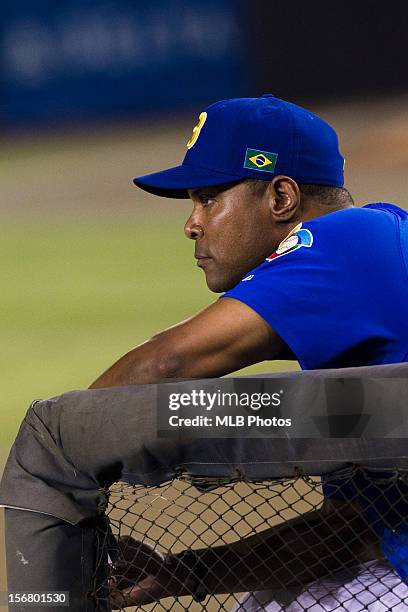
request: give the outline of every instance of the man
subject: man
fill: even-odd
[[[119,385],[157,382],[166,378],[216,377],[264,360],[295,357],[303,369],[370,365],[406,361],[408,357],[408,326],[405,321],[408,304],[408,214],[393,204],[376,203],[357,209],[344,185],[343,163],[334,129],[309,111],[269,95],[255,98],[220,101],[203,111],[187,145],[185,160],[177,167],[135,179],[136,185],[149,192],[166,197],[191,198],[194,208],[185,225],[186,236],[194,241],[197,265],[203,269],[208,287],[216,293],[225,292],[221,299],[190,319],[160,333],[125,355],[92,384],[92,388]],[[139,575],[139,587],[132,589],[128,582],[118,582],[127,603],[144,603],[171,594],[193,593],[198,599],[201,593],[256,589],[259,585],[225,575],[225,567],[236,567],[244,555],[247,560],[262,546],[279,550],[280,559],[289,559],[302,548],[307,554],[306,533],[315,538],[326,530],[345,536],[348,526],[356,520],[364,537],[373,532],[360,505],[349,504],[350,497],[336,494],[343,500],[328,501],[322,513],[311,513],[294,525],[290,523],[268,534],[221,550],[182,555],[166,561],[137,543],[130,543],[131,559],[139,571],[146,559],[150,569]],[[358,561],[363,564],[357,571],[358,583],[367,584],[366,563],[383,555],[370,537],[366,547],[348,554],[348,561],[333,558],[296,578],[311,592],[313,581]],[[372,612],[382,611],[389,604],[388,591],[399,586],[401,606],[408,606],[408,590],[401,580],[405,570],[394,573],[384,560],[367,572],[387,587],[378,594],[378,604],[370,602]],[[288,607],[283,609],[272,594],[263,608],[247,598],[244,609],[303,610],[305,594],[292,592]],[[282,582],[290,587],[290,572],[281,574],[272,561],[261,582],[275,590]],[[313,611],[365,609],[354,607],[339,607],[339,588],[348,579],[339,573],[332,608],[318,605],[321,589],[312,598]],[[332,510],[340,503],[344,504],[343,521]],[[326,495],[337,497],[326,485]],[[220,563],[219,572],[209,570]],[[215,577],[222,575],[222,585]]]

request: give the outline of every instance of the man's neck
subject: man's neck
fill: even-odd
[[[330,213],[348,209],[355,207],[351,203],[346,205],[342,204],[338,205],[329,205],[325,204],[313,203],[305,208],[302,212],[301,221],[308,221],[313,219],[319,217],[326,215]]]

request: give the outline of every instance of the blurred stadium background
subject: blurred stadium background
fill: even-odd
[[[189,212],[188,202],[156,199],[132,187],[131,177],[178,163],[183,156],[185,144],[203,106],[224,97],[261,95],[267,91],[306,105],[336,126],[346,160],[346,181],[358,204],[382,200],[408,206],[408,84],[404,30],[408,8],[399,2],[389,11],[366,1],[334,13],[332,5],[318,1],[312,4],[222,0],[153,0],[148,4],[122,0],[74,0],[62,4],[46,0],[23,0],[3,6],[0,30],[2,42],[1,83],[1,197],[2,233],[0,262],[3,288],[3,314],[1,318],[3,394],[0,415],[0,469],[31,399],[44,398],[73,388],[83,388],[120,355],[155,332],[187,317],[216,298],[205,287],[202,272],[194,267],[191,245],[182,236],[182,226]],[[296,363],[261,364],[251,371],[296,368]]]

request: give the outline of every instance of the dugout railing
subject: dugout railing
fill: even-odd
[[[266,435],[255,430],[219,437],[187,437],[185,432],[173,437],[163,429],[164,400],[171,390],[191,389],[192,381],[71,392],[49,400],[33,402],[22,424],[7,463],[0,490],[0,503],[5,506],[8,593],[33,594],[32,601],[10,606],[10,610],[59,608],[64,602],[35,602],[41,593],[66,593],[71,611],[106,611],[137,602],[139,608],[149,610],[272,610],[392,610],[399,612],[408,608],[407,582],[408,550],[408,420],[407,416],[408,363],[385,366],[281,374],[237,380],[193,381],[197,388],[264,389],[273,384],[277,390],[290,390],[278,411],[281,418],[291,418],[294,427],[271,430]]]

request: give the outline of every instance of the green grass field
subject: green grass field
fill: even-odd
[[[182,209],[178,213],[149,220],[103,218],[98,221],[91,217],[78,223],[71,219],[49,221],[45,219],[20,223],[7,222],[3,227],[0,262],[3,285],[3,316],[0,323],[3,348],[0,367],[4,377],[1,414],[2,449],[9,447],[24,413],[32,399],[49,397],[67,390],[86,387],[112,362],[131,347],[160,330],[190,316],[217,298],[206,288],[203,272],[196,267],[193,258],[193,245],[182,237]],[[259,372],[269,369],[267,364],[261,364],[254,369]]]

